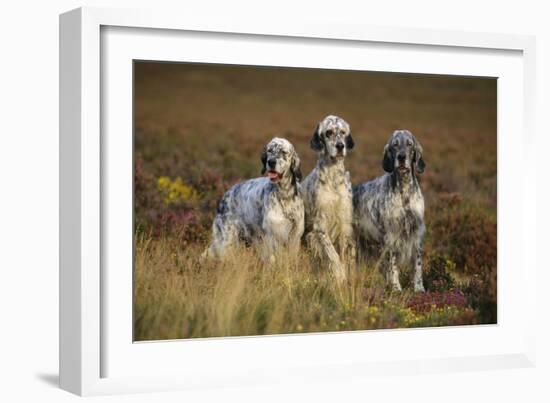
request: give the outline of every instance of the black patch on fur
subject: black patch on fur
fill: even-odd
[[[416,149],[415,151],[414,160],[416,171],[417,173],[421,174],[424,172],[426,165],[423,159],[423,157],[421,153]]]
[[[267,154],[267,147],[264,147],[263,152],[262,150],[261,158],[262,166],[261,175],[264,175],[266,172]]]
[[[354,147],[354,141],[350,132],[349,134],[346,138],[346,147],[348,150],[352,150]]]
[[[395,164],[394,157],[395,159],[394,154],[390,146],[386,145],[384,152],[383,160],[382,163],[383,170],[389,173],[393,172]]]
[[[302,174],[300,168],[300,160],[296,153],[292,159],[291,168],[293,179],[293,185],[294,185],[302,180]]]
[[[322,151],[324,147],[324,146],[319,133],[320,125],[317,125],[317,126],[310,142],[310,146],[312,150],[318,151]]]
[[[222,215],[227,211],[227,205],[226,196],[224,195],[221,200],[218,206],[217,210],[217,214]]]

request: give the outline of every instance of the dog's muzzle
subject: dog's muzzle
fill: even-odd
[[[280,181],[282,177],[282,174],[274,170],[269,170],[266,172],[266,176],[270,179],[270,181],[275,183],[276,182]]]

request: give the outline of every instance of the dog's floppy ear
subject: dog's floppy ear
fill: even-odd
[[[415,169],[417,173],[421,174],[424,172],[426,165],[423,159],[423,149],[419,142],[415,139],[414,155],[414,159]]]
[[[302,180],[302,174],[300,168],[300,162],[301,162],[296,151],[294,151],[293,154],[291,166],[292,173],[295,180],[299,182]]]
[[[384,148],[384,152],[382,164],[384,171],[385,171],[389,173],[393,172],[395,164],[393,152],[389,144],[385,144],[387,145]]]
[[[318,151],[322,151],[323,149],[323,144],[320,137],[320,124],[317,125],[317,126],[310,142],[310,146],[312,150]]]
[[[264,146],[261,156],[262,168],[261,173],[263,176],[266,172],[267,154],[267,146]]]
[[[350,132],[346,138],[346,149],[351,150],[354,148],[354,141],[352,137],[351,132]]]

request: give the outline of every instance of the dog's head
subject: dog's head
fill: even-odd
[[[332,160],[343,159],[349,151],[353,149],[354,143],[349,125],[344,119],[330,114],[319,123],[314,133],[310,143],[311,148],[316,151],[322,153],[327,156]]]
[[[384,170],[390,173],[394,171],[402,175],[413,173],[423,173],[425,168],[425,163],[423,157],[423,150],[420,144],[410,131],[406,130],[396,130],[390,138],[384,148],[384,153],[382,165]]]
[[[286,139],[275,137],[264,148],[261,156],[262,166],[262,175],[266,175],[274,183],[279,182],[284,176],[291,176],[296,181],[301,181],[300,160],[292,144]]]

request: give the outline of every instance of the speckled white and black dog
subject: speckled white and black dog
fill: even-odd
[[[263,177],[249,180],[236,184],[226,192],[220,203],[213,224],[213,236],[211,244],[205,253],[205,257],[223,258],[229,248],[239,243],[246,245],[255,245],[259,247],[264,258],[273,262],[276,256],[282,252],[294,254],[298,252],[304,229],[304,205],[298,189],[301,176],[299,158],[292,144],[284,138],[274,138],[265,147],[261,156]]]
[[[312,255],[314,267],[328,266],[339,282],[346,278],[346,264],[355,260],[355,252],[352,221],[353,208],[352,201],[352,191],[349,173],[345,171],[344,160],[347,154],[354,146],[349,124],[340,117],[329,115],[318,124],[310,143],[311,148],[318,153],[317,165],[309,175],[304,180],[301,187],[305,208],[305,239],[309,250]]]
[[[393,133],[385,147],[382,166],[386,173],[382,176],[353,188],[354,215],[354,223],[360,255],[364,252],[365,243],[373,243],[380,247],[379,263],[385,274],[388,282],[394,290],[401,290],[398,266],[406,265],[412,269],[414,290],[418,292],[424,292],[422,276],[422,244],[425,231],[424,216],[424,199],[416,176],[425,170],[421,146],[412,133],[406,130],[398,130]]]

